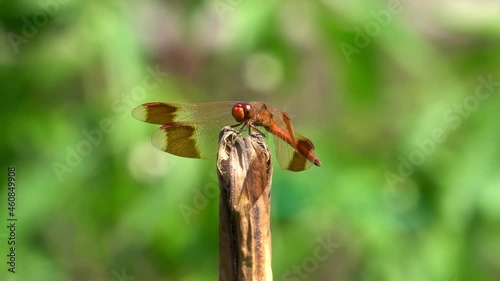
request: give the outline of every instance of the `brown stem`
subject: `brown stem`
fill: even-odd
[[[219,139],[219,147],[217,161],[217,168],[220,190],[219,213],[220,219],[219,226],[220,230],[219,281],[248,281],[252,280],[267,281],[272,281],[271,258],[270,203],[270,194],[272,175],[272,165],[269,150],[261,135],[239,137],[231,127],[223,127]]]

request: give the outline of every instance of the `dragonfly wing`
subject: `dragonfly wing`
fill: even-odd
[[[218,122],[174,122],[161,127],[152,135],[152,144],[160,150],[179,156],[191,158],[215,159],[217,154],[218,140],[220,130],[227,124]]]
[[[292,171],[302,171],[307,169],[311,167],[312,163],[305,157],[301,154],[293,147],[289,144],[280,138],[274,135],[274,141],[276,149],[276,156],[281,168]],[[298,135],[300,139],[303,136]]]
[[[192,158],[215,159],[217,151],[218,138],[220,130],[225,126],[230,125],[234,125],[237,123],[231,113],[232,108],[236,102],[221,102],[190,104],[189,103],[173,103],[151,102],[136,107],[131,114],[137,119],[149,123],[163,125],[154,134],[152,138],[153,145],[163,151],[179,156]]]
[[[231,112],[232,108],[237,102],[226,102],[200,103],[197,104],[183,103],[173,103],[153,102],[143,104],[137,107],[132,111],[132,115],[137,119],[149,123],[163,125],[178,122],[198,122],[202,123],[207,122],[224,123],[235,124],[236,122],[232,116]]]

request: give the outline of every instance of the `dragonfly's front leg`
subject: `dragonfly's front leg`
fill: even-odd
[[[239,126],[242,126],[238,129],[236,129],[237,134],[239,134],[248,126],[248,122],[241,122],[243,123],[234,124],[236,125],[232,125],[229,127],[235,128]]]
[[[266,134],[262,132],[254,125],[249,123],[248,131],[249,135],[255,135],[253,134],[264,136],[262,137],[266,137]],[[253,131],[255,132],[251,132],[251,129],[255,130]]]

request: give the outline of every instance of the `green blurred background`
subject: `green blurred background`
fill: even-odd
[[[163,153],[150,145],[150,137],[157,127],[137,121],[129,114],[136,105],[150,101],[199,102],[230,100],[263,101],[291,114],[296,129],[313,141],[323,165],[297,174],[281,170],[275,162],[272,195],[273,275],[275,280],[346,280],[423,281],[500,280],[500,98],[500,5],[498,1],[439,1],[430,3],[415,1],[250,1],[238,0],[188,1],[131,1],[27,0],[23,1],[0,1],[0,56],[2,188],[0,194],[0,280],[158,281],[163,280],[218,280],[218,193],[214,162],[182,158]],[[7,271],[7,166],[17,167],[17,262],[15,275]],[[334,247],[321,246],[328,240]]]

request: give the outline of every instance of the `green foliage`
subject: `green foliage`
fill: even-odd
[[[2,137],[0,143],[5,187],[8,166],[16,166],[17,195],[16,274],[8,273],[9,233],[4,226],[0,232],[1,280],[166,280],[216,280],[218,267],[218,193],[214,162],[181,158],[157,151],[148,140],[157,127],[134,120],[130,113],[135,106],[150,101],[195,102],[231,100],[264,101],[291,114],[296,129],[313,141],[323,165],[297,174],[281,170],[275,162],[272,197],[273,272],[275,280],[370,280],[399,281],[496,280],[499,274],[500,224],[500,126],[500,73],[498,4],[493,1],[469,4],[444,1],[438,6],[412,1],[317,2],[285,1],[82,1],[46,0],[0,2],[0,68]],[[7,187],[0,191],[0,220],[7,226]]]

